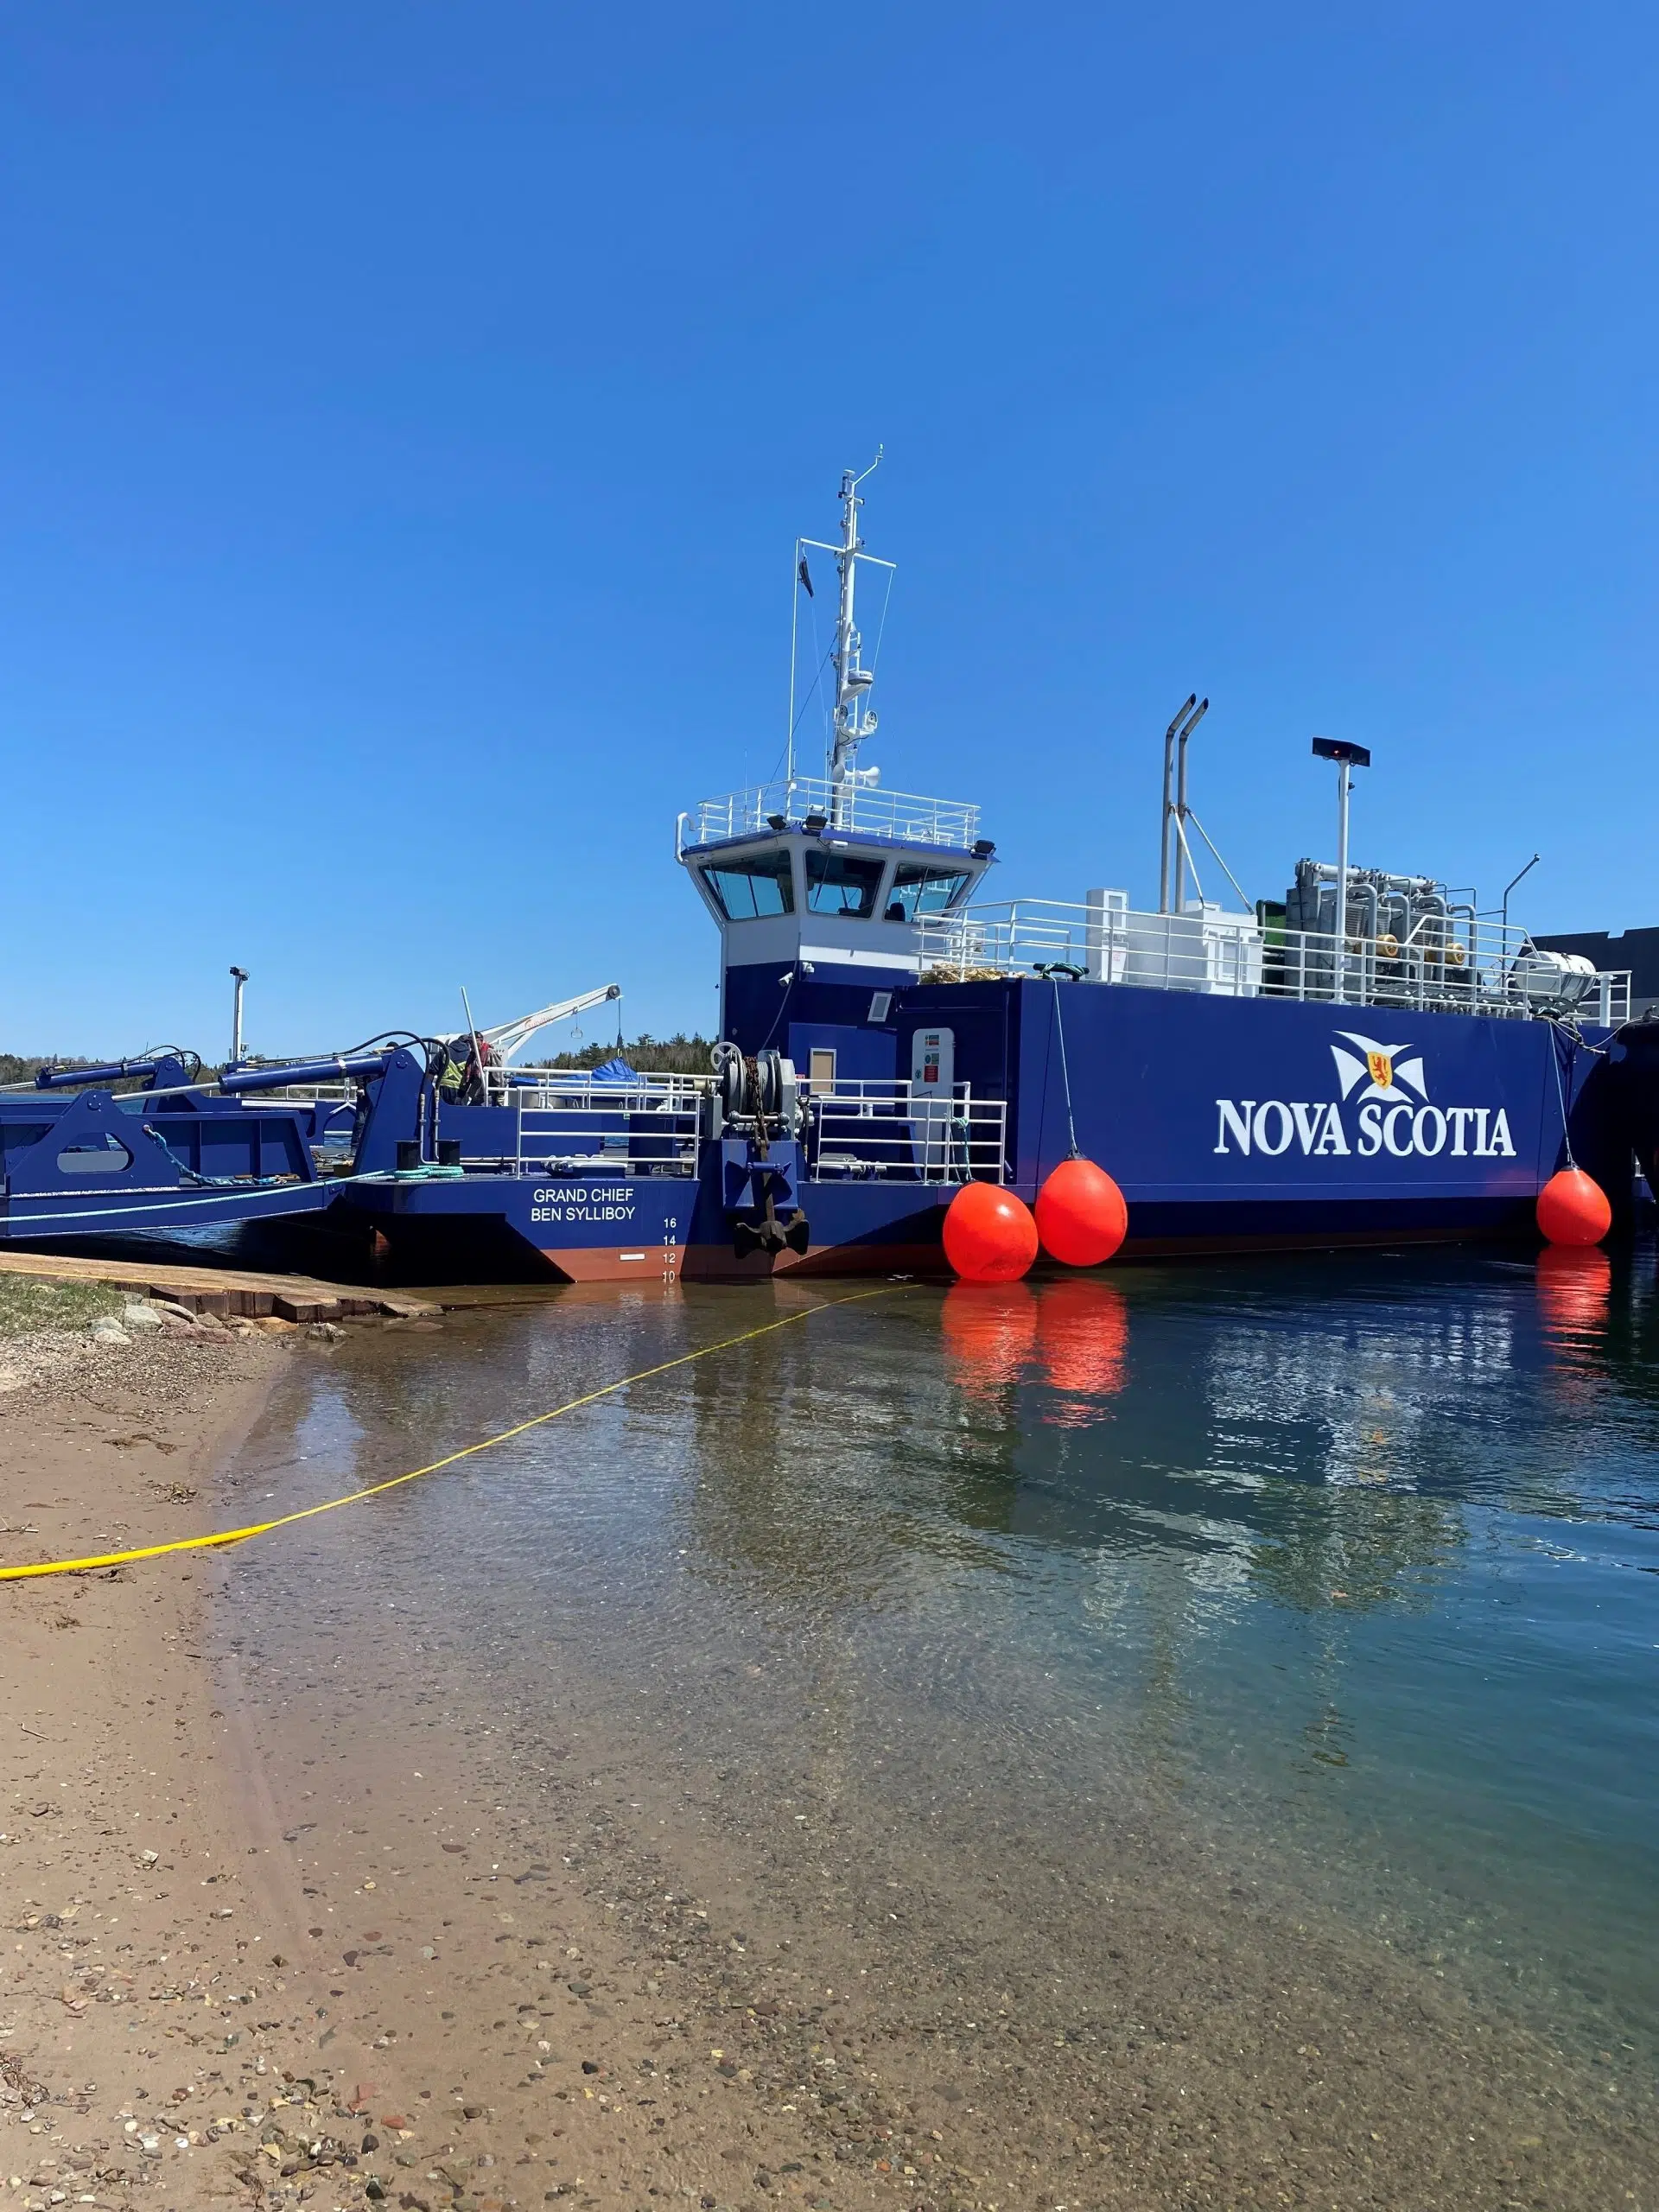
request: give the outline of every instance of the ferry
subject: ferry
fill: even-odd
[[[441,1111],[440,1131],[459,1136],[465,1173],[449,1183],[347,1192],[391,1236],[472,1215],[490,1179],[488,1210],[572,1280],[938,1270],[943,1214],[966,1179],[1001,1182],[1030,1202],[1053,1166],[1078,1152],[1107,1168],[1128,1201],[1128,1257],[1533,1236],[1536,1194],[1571,1153],[1629,1217],[1635,1150],[1651,1159],[1637,1077],[1659,1036],[1630,1027],[1630,976],[1541,946],[1523,930],[1429,876],[1349,865],[1346,797],[1361,749],[1320,740],[1339,784],[1338,859],[1296,862],[1283,899],[1230,906],[1204,896],[1185,751],[1203,705],[1191,698],[1166,733],[1159,910],[1137,912],[1122,889],[1087,887],[1074,902],[984,897],[999,855],[975,804],[891,791],[861,756],[877,725],[859,620],[860,582],[890,569],[860,536],[863,477],[842,476],[838,535],[795,544],[798,592],[812,591],[810,562],[829,556],[838,580],[830,733],[821,773],[799,772],[791,750],[779,781],[700,802],[677,817],[676,856],[719,940],[721,1039],[709,1080],[613,1074],[607,1082],[547,1070],[499,1078],[499,1104]]]
[[[1350,864],[1347,798],[1363,747],[1316,739],[1338,781],[1336,858],[1296,861],[1282,899],[1210,899],[1198,874],[1216,855],[1189,800],[1185,751],[1205,704],[1190,697],[1165,734],[1159,907],[1137,911],[1122,888],[1086,887],[1072,901],[985,896],[1001,858],[975,804],[891,791],[862,754],[877,727],[858,615],[861,582],[892,571],[860,536],[865,475],[843,474],[837,536],[795,543],[798,604],[826,557],[838,581],[827,753],[817,774],[797,765],[794,654],[785,773],[775,782],[696,803],[677,817],[676,858],[719,941],[721,1039],[706,1077],[519,1065],[527,1041],[577,1001],[459,1039],[392,1036],[339,1059],[226,1072],[204,1085],[169,1058],[135,1097],[75,1094],[98,1187],[35,1103],[0,1100],[0,1145],[28,1135],[29,1174],[9,1180],[0,1234],[42,1236],[127,1225],[148,1205],[158,1227],[202,1211],[321,1215],[385,1255],[442,1271],[515,1259],[575,1282],[940,1270],[944,1214],[966,1181],[1001,1184],[1030,1203],[1055,1165],[1081,1154],[1113,1176],[1128,1205],[1128,1258],[1534,1236],[1537,1193],[1569,1160],[1590,1172],[1628,1222],[1639,1171],[1659,1170],[1659,1023],[1630,1020],[1630,976],[1552,947],[1432,876]],[[124,1199],[109,1146],[143,1161],[145,1194]],[[46,1070],[43,1087],[86,1077]]]

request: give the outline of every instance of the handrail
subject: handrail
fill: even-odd
[[[626,1084],[594,1080],[591,1071],[561,1068],[521,1067],[510,1070],[507,1087],[509,1100],[523,1108],[542,1107],[559,1110],[605,1104],[635,1111],[691,1110],[713,1089],[714,1076],[678,1073],[637,1073]]]
[[[924,982],[1058,973],[1083,981],[1238,996],[1274,996],[1336,1004],[1518,1017],[1576,1014],[1612,1027],[1630,1017],[1630,971],[1597,971],[1536,946],[1526,931],[1459,914],[1426,916],[1402,938],[1294,930],[1279,920],[1208,908],[1179,915],[1135,912],[1102,894],[1084,903],[1026,900],[980,905],[923,924],[919,939]]]
[[[702,1093],[599,1084],[520,1098],[513,1116],[516,1172],[531,1174],[649,1174],[696,1177],[700,1147]]]
[[[839,1078],[830,1088],[814,1090],[809,1099],[808,1158],[816,1175],[950,1185],[976,1179],[1005,1183],[1008,1173],[1006,1154],[1007,1104],[1001,1099],[974,1096],[969,1085],[961,1083],[944,1093],[901,1079]]]
[[[978,805],[827,779],[796,777],[702,800],[683,817],[677,852],[775,830],[780,823],[798,830],[812,823],[830,831],[841,831],[880,840],[971,851],[976,837],[980,811]]]

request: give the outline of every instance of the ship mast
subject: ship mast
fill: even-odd
[[[811,592],[804,555],[810,549],[834,555],[840,580],[839,603],[832,660],[836,679],[832,733],[826,765],[831,791],[831,816],[839,825],[846,817],[851,796],[858,788],[874,785],[879,771],[857,767],[858,747],[877,728],[877,716],[867,705],[875,672],[861,663],[861,639],[855,622],[856,570],[861,561],[891,572],[895,564],[865,552],[857,528],[858,510],[863,505],[856,489],[880,462],[881,451],[862,474],[843,471],[840,494],[842,509],[842,536],[838,543],[799,537],[796,542],[798,585]],[[787,756],[791,788],[794,777],[795,645],[791,631],[791,720]]]
[[[877,728],[877,716],[868,708],[868,696],[874,681],[874,672],[861,667],[861,637],[855,620],[856,569],[863,547],[857,531],[857,514],[863,503],[855,489],[879,463],[879,459],[861,477],[844,470],[842,481],[842,536],[836,556],[841,585],[834,664],[836,674],[833,742],[828,766],[830,782],[838,786],[855,785],[859,779],[856,764],[858,747]]]

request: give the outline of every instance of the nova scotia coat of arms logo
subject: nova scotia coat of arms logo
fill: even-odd
[[[1335,1043],[1331,1046],[1344,1103],[1357,1095],[1356,1103],[1376,1099],[1393,1103],[1414,1099],[1426,1103],[1428,1096],[1422,1059],[1408,1044],[1385,1044],[1354,1033],[1338,1033],[1354,1051]]]

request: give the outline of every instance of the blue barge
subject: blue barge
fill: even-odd
[[[1160,908],[1139,912],[1122,891],[1092,888],[1073,904],[981,897],[998,855],[973,806],[887,791],[859,754],[876,725],[855,613],[859,575],[876,563],[858,536],[859,480],[842,479],[841,537],[796,544],[800,589],[811,592],[810,558],[828,554],[840,581],[825,769],[706,802],[679,817],[677,857],[720,935],[721,1039],[707,1077],[518,1067],[512,1057],[541,1018],[454,1040],[391,1035],[340,1059],[229,1071],[206,1084],[177,1053],[91,1071],[43,1071],[37,1092],[0,1095],[5,1185],[0,1236],[32,1238],[310,1214],[425,1268],[454,1273],[480,1237],[575,1281],[938,1269],[944,1212],[966,1179],[1005,1183],[1029,1202],[1052,1166],[1078,1151],[1108,1169],[1128,1201],[1128,1255],[1206,1254],[1530,1236],[1536,1194],[1571,1153],[1628,1217],[1636,1173],[1659,1170],[1659,1023],[1629,1021],[1629,977],[1546,947],[1433,879],[1348,865],[1346,791],[1359,748],[1316,742],[1339,767],[1338,861],[1300,861],[1284,899],[1230,908],[1202,893],[1185,747],[1204,708],[1191,699],[1166,734]]]

